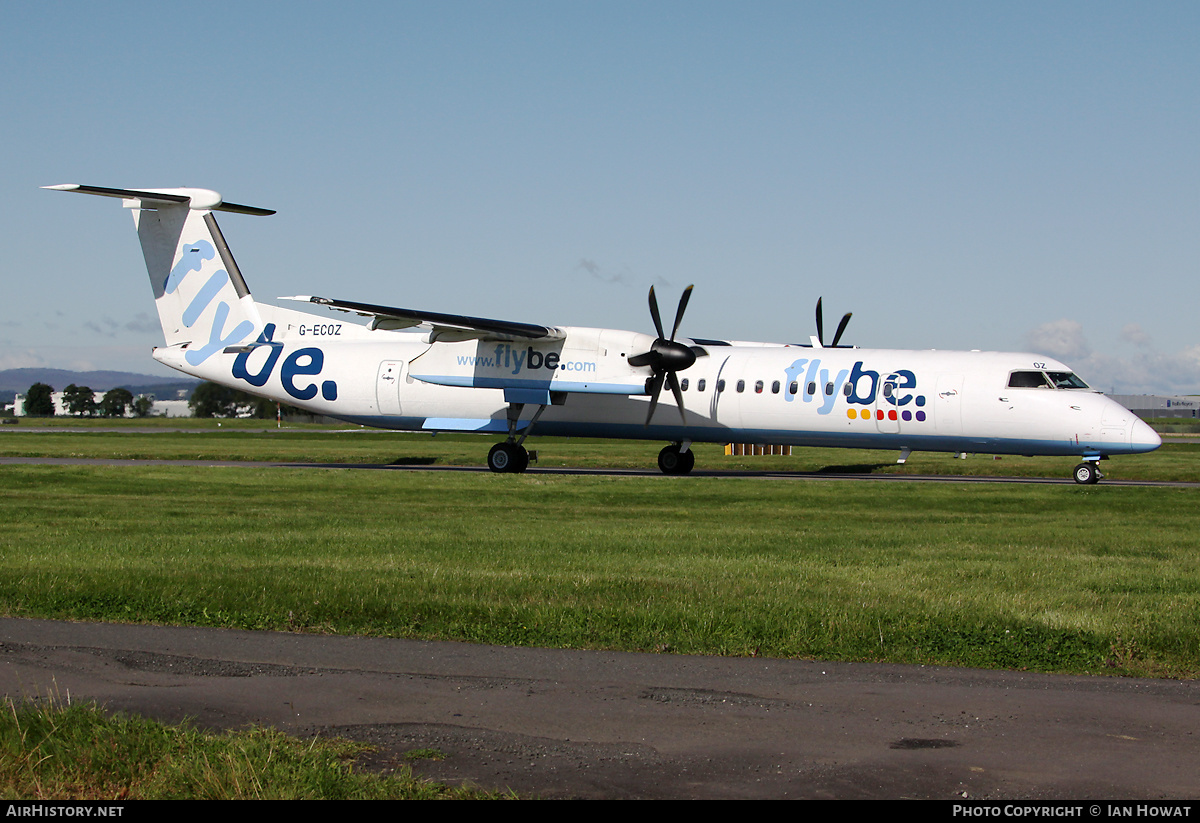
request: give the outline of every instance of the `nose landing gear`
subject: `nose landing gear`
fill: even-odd
[[[668,475],[682,475],[690,473],[694,466],[695,460],[694,453],[690,449],[690,444],[685,445],[680,443],[665,446],[659,453],[658,460],[659,470]]]
[[[1103,476],[1099,469],[1096,461],[1079,463],[1073,470],[1073,478],[1076,483],[1086,485],[1098,483]]]

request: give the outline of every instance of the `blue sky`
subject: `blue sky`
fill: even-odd
[[[653,283],[668,316],[682,287],[695,283],[684,335],[801,342],[813,332],[813,304],[823,294],[829,330],[845,310],[855,312],[846,340],[864,347],[1025,350],[1059,356],[1098,388],[1120,392],[1200,392],[1200,5],[1193,3],[841,3],[563,2],[314,3],[6,3],[0,46],[5,162],[0,169],[0,209],[8,253],[0,315],[0,367],[111,368],[170,374],[148,356],[161,339],[131,220],[115,201],[38,190],[38,186],[70,182],[119,187],[197,186],[216,189],[232,201],[279,210],[269,219],[224,214],[220,224],[257,299],[307,294],[556,325],[602,326],[651,331],[645,292]]]

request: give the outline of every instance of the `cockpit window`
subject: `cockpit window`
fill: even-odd
[[[1049,377],[1057,389],[1087,389],[1090,387],[1076,375],[1070,372],[1048,372]]]
[[[1019,370],[1011,373],[1008,383],[1008,388],[1045,388],[1068,389],[1089,389],[1089,386],[1076,375],[1070,372],[1045,372],[1033,370]]]
[[[1040,371],[1015,371],[1011,373],[1008,384],[1008,388],[1051,388],[1052,386],[1044,373]]]

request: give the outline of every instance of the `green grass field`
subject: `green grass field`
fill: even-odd
[[[1200,517],[1196,489],[958,484],[900,484],[726,476],[685,478],[247,468],[0,466],[0,612],[12,615],[368,634],[541,646],[931,663],[1057,671],[1193,677],[1200,671]],[[64,454],[162,454],[162,443],[182,438],[195,456],[356,461],[457,460],[477,464],[489,440],[364,433],[263,434],[236,431],[204,434],[28,434],[0,436],[5,454],[45,436]],[[565,461],[652,464],[655,445],[566,440],[535,446]],[[1196,470],[1193,446],[1181,446],[1105,465],[1111,473],[1187,478]],[[740,459],[752,469],[771,461],[816,471],[856,457],[850,452]],[[1011,469],[1023,461],[935,458],[948,464]],[[699,469],[729,465],[716,448],[698,461]],[[907,469],[930,472],[916,454]],[[888,455],[862,453],[867,466]]]
[[[0,706],[0,799],[19,800],[277,799],[502,799],[514,796],[464,787],[449,787],[414,777],[408,763],[385,775],[355,770],[352,761],[366,746],[339,739],[295,739],[270,729],[258,728],[213,735],[187,724],[168,726],[147,719],[119,714],[109,715],[97,707],[48,700],[36,705],[5,700]],[[430,754],[429,750],[409,753],[408,762]]]
[[[24,430],[5,426],[0,431],[0,457],[60,457],[185,460],[232,460],[317,463],[430,464],[481,467],[496,436],[418,434],[372,430],[346,426],[311,425],[278,429],[270,421],[230,420],[151,419],[151,426],[143,426],[144,421],[118,421],[116,432],[112,421],[55,418],[48,421],[23,421]],[[1035,457],[970,455],[965,459],[929,452],[915,452],[904,465],[896,465],[897,451],[797,448],[792,456],[727,457],[719,444],[694,444],[697,471],[762,471],[970,476],[1068,477],[1078,459],[1067,457]],[[525,444],[539,455],[534,467],[604,467],[654,469],[661,444],[655,441],[615,441],[580,438],[533,438]],[[1200,443],[1169,443],[1151,454],[1120,457],[1100,464],[1110,478],[1200,481]]]
[[[194,468],[165,465],[0,466],[0,615],[375,635],[558,647],[941,664],[1060,672],[1186,678],[1200,675],[1200,488],[952,483],[895,484],[840,480],[839,472],[1065,477],[1072,459],[954,457],[917,453],[903,467],[887,452],[796,450],[795,457],[724,457],[719,446],[699,446],[697,469],[747,471],[708,477],[598,476],[292,468]],[[416,781],[405,767],[385,776],[358,774],[348,763],[361,749],[348,741],[297,741],[265,729],[215,736],[81,707],[10,705],[0,720],[0,796],[15,798],[321,797],[438,798],[499,796]],[[393,434],[323,426],[272,429],[254,421],[159,421],[131,421],[114,433],[110,421],[53,421],[54,426],[0,429],[0,456],[250,460],[338,463],[480,465],[492,438]],[[658,443],[533,439],[542,466],[653,467]],[[1103,463],[1111,478],[1200,480],[1200,445],[1170,444],[1152,454]],[[815,478],[755,476],[763,470],[820,474]]]

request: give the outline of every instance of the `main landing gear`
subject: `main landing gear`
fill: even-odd
[[[489,453],[487,461],[489,470],[496,473],[522,473],[528,468],[529,458],[528,452],[523,446],[509,442],[502,442],[493,446]]]
[[[507,409],[508,429],[508,440],[493,446],[488,455],[488,468],[495,473],[522,473],[527,470],[530,458],[528,451],[524,448],[523,443],[546,408],[545,404],[541,403],[518,439],[517,432],[517,425],[524,403],[510,402]]]
[[[1073,478],[1076,483],[1088,485],[1098,483],[1103,476],[1098,467],[1097,461],[1090,461],[1078,464],[1073,471]]]
[[[664,447],[660,452],[658,458],[658,465],[662,473],[669,475],[685,475],[692,471],[695,461],[694,453],[690,449],[690,443],[676,443]]]

